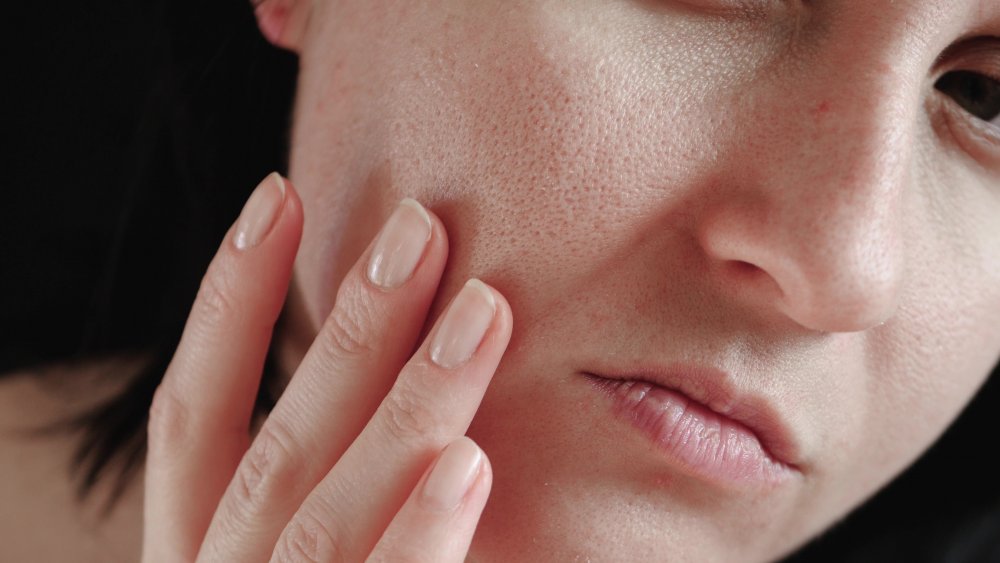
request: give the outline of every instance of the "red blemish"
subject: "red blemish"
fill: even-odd
[[[813,111],[815,117],[818,118],[822,117],[830,111],[831,103],[827,100],[822,100]]]

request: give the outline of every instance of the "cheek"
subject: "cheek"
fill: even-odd
[[[612,268],[630,261],[629,250],[645,232],[684,227],[686,211],[679,203],[700,178],[708,176],[724,131],[723,117],[713,110],[719,103],[704,82],[723,92],[725,81],[713,76],[692,76],[690,68],[705,68],[704,60],[719,55],[708,52],[687,53],[668,60],[673,67],[649,71],[641,54],[649,41],[668,42],[669,30],[659,29],[660,36],[609,47],[608,42],[627,32],[587,29],[586,8],[573,19],[551,15],[538,7],[456,30],[447,28],[419,49],[428,53],[412,67],[395,71],[402,95],[388,103],[392,124],[387,159],[394,164],[394,198],[417,192],[448,224],[452,248],[446,287],[458,286],[469,274],[485,277],[531,314],[548,309],[542,300],[557,300],[596,268]],[[695,32],[680,25],[671,40],[682,45]],[[460,53],[438,46],[443,44],[464,46]]]
[[[452,251],[443,291],[446,296],[470,275],[483,276],[533,311],[540,281],[556,294],[616,249],[627,249],[652,222],[682,225],[685,208],[663,204],[680,200],[693,179],[709,177],[731,116],[722,115],[716,108],[733,105],[733,84],[753,53],[715,52],[732,41],[712,41],[705,30],[680,19],[669,27],[639,6],[624,5],[611,11],[604,2],[582,1],[571,6],[552,1],[514,3],[443,3],[436,12],[385,14],[373,3],[329,16],[333,28],[316,32],[324,43],[304,51],[294,142],[293,181],[302,178],[308,208],[323,221],[307,221],[299,276],[308,294],[328,294],[378,227],[378,222],[401,196],[416,197],[442,216],[449,228]],[[359,29],[381,28],[381,42],[360,54],[354,45],[372,41],[356,37]],[[331,304],[326,297],[311,306],[319,319]],[[706,46],[696,50],[682,48],[693,41]]]
[[[884,395],[895,392],[907,402],[902,407],[910,412],[928,413],[928,422],[909,421],[916,428],[935,438],[973,395],[1000,357],[1000,258],[996,251],[1000,246],[1000,200],[994,186],[985,185],[971,174],[960,170],[951,171],[939,166],[934,176],[918,183],[915,192],[923,194],[923,212],[914,208],[906,227],[912,242],[908,252],[907,292],[893,323],[899,330],[890,330],[885,346],[887,358],[894,358]]]
[[[1000,200],[982,182],[962,173],[950,174],[938,164],[936,172],[915,182],[906,215],[907,269],[905,289],[895,316],[886,324],[870,331],[864,342],[866,414],[851,445],[858,453],[840,459],[843,466],[833,471],[839,475],[832,487],[855,487],[870,493],[908,466],[940,436],[985,381],[1000,357],[1000,257],[995,250],[1000,248]]]

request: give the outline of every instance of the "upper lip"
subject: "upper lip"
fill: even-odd
[[[755,434],[764,450],[775,460],[797,471],[802,471],[801,449],[788,424],[777,408],[764,396],[740,392],[735,388],[731,378],[723,371],[709,367],[685,364],[674,364],[664,368],[648,366],[625,370],[584,371],[586,375],[605,379],[641,381],[666,388],[683,394],[718,414],[741,424]]]

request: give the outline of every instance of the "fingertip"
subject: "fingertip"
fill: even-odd
[[[400,201],[400,205],[407,205],[419,209],[421,213],[429,222],[431,226],[431,233],[418,268],[429,267],[431,272],[437,273],[435,277],[439,278],[447,260],[449,252],[449,243],[447,229],[439,215],[430,208],[417,200],[412,198],[405,198]]]
[[[246,254],[246,267],[261,267],[276,268],[283,271],[289,268],[294,261],[302,235],[304,216],[303,206],[294,183],[277,172],[273,172],[264,178],[249,199],[240,217],[234,226],[230,235],[237,254]],[[271,210],[275,215],[270,220],[266,232],[261,226],[265,220],[254,217],[253,201],[256,197],[258,201],[270,199]],[[259,228],[264,233],[260,235],[252,234],[253,228]],[[249,225],[251,232],[247,233],[244,229],[244,225]],[[274,203],[275,198],[281,203]],[[267,207],[266,203],[260,207]]]
[[[283,176],[277,172],[272,172],[269,176],[275,176],[275,181],[279,184],[285,199],[286,211],[296,216],[301,217],[302,213],[302,203],[296,188],[294,184],[290,179]]]
[[[280,216],[285,205],[286,191],[284,184],[279,175],[272,173],[262,180],[254,190],[244,205],[236,224],[232,240],[237,250],[245,252],[260,245],[272,231]]]
[[[294,183],[288,178],[283,176],[278,172],[273,172],[265,178],[265,182],[269,181],[274,183],[278,187],[283,198],[283,206],[279,214],[278,223],[282,229],[292,229],[294,234],[300,237],[304,214],[302,202]]]
[[[464,503],[480,477],[484,455],[481,449],[469,438],[463,436],[448,444],[441,452],[431,467],[422,487],[421,501],[426,509],[439,512],[451,512]]]
[[[481,494],[483,498],[483,504],[488,496],[492,487],[493,475],[492,465],[486,452],[480,447],[482,455],[480,471],[477,482],[474,486],[474,494]]]
[[[484,290],[489,291],[493,300],[494,310],[494,316],[493,325],[491,332],[506,341],[510,338],[513,326],[513,313],[509,302],[503,294],[495,287],[489,284],[477,280],[483,286]]]
[[[422,209],[424,209],[428,217],[432,224],[432,228],[436,237],[434,238],[439,238],[447,243],[447,236],[448,238],[447,230],[440,216],[431,209],[425,206],[421,205]]]
[[[487,503],[492,489],[493,477],[492,465],[484,450],[477,445],[480,456],[478,471],[464,499],[459,518],[467,523],[470,535],[474,532]]]
[[[231,302],[237,318],[251,318],[263,311],[269,311],[263,316],[268,319],[279,314],[288,285],[302,233],[302,204],[292,183],[275,171],[263,178],[248,198],[239,216],[230,228],[207,269],[196,302],[196,306],[208,297],[222,303]]]
[[[435,278],[439,278],[447,261],[449,250],[448,232],[440,216],[427,206],[415,199],[407,197],[400,201],[400,205],[410,206],[418,210],[425,219],[430,223],[431,233],[417,268],[421,270],[428,268],[433,273]]]

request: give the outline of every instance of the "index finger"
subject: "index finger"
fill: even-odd
[[[154,397],[150,411],[144,512],[146,533],[143,542],[144,561],[193,560],[217,504],[249,440],[249,425],[259,380],[275,322],[282,307],[301,233],[302,209],[294,190],[276,173],[263,180],[248,201],[237,223],[230,229],[204,277],[177,350]]]

